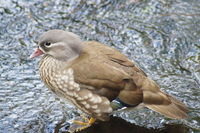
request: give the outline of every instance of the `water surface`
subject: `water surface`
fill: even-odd
[[[25,132],[54,132],[56,126],[67,121],[81,113],[74,110],[73,106],[65,103],[49,91],[43,84],[39,78],[38,69],[38,59],[30,61],[29,56],[32,52],[39,35],[43,32],[50,29],[62,29],[71,31],[81,36],[82,40],[95,40],[116,48],[133,60],[153,79],[160,84],[162,90],[176,97],[180,100],[187,104],[190,110],[188,119],[184,120],[170,120],[156,113],[146,109],[138,111],[124,112],[116,114],[118,116],[136,125],[146,128],[162,128],[167,124],[171,124],[175,125],[180,124],[189,129],[189,132],[200,132],[200,30],[200,0],[141,0],[139,3],[132,0],[59,0],[56,1],[52,0],[47,1],[43,0],[9,0],[5,1],[0,1],[0,84],[0,132],[14,132],[18,133]]]

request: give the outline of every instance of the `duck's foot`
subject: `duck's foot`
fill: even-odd
[[[68,130],[69,130],[70,133],[77,132],[85,129],[89,127],[94,123],[96,119],[91,117],[90,119],[85,116],[81,115],[81,120],[79,119],[73,120],[70,122],[71,124]]]
[[[86,118],[88,117],[82,116],[83,117],[85,121],[83,122],[84,121],[80,121],[74,120],[73,123],[75,124],[83,126],[78,128],[77,127],[76,131],[80,131],[85,129],[89,127],[94,123],[96,119],[92,117],[90,119]]]

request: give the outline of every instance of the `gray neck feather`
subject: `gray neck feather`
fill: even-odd
[[[83,48],[81,44],[81,42],[77,43],[67,45],[70,46],[64,50],[66,51],[64,52],[67,52],[63,54],[65,55],[64,58],[60,58],[59,60],[67,62],[71,61],[77,58],[77,56],[78,58],[81,53]]]

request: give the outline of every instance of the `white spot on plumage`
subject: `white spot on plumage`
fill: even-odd
[[[93,102],[95,99],[95,97],[93,96],[88,100],[91,102]]]
[[[86,102],[86,101],[80,102],[84,105],[88,104]]]
[[[69,77],[67,76],[63,76],[66,78],[63,80],[68,81],[69,79]]]
[[[60,82],[61,80],[65,80],[65,76],[60,76],[59,78]]]
[[[98,98],[98,103],[102,102],[102,100],[100,96],[96,98]]]
[[[73,75],[73,71],[70,67],[68,70],[68,74],[71,75]]]
[[[66,83],[62,80],[61,79],[60,84],[64,85]]]
[[[79,84],[75,83],[74,82],[74,87],[78,88],[79,86]]]
[[[75,93],[74,92],[74,97],[76,98],[80,97]]]
[[[88,96],[90,98],[93,96],[92,93],[89,93]]]
[[[96,105],[94,105],[90,108],[95,109],[97,109],[98,106]]]
[[[94,97],[94,95],[89,101],[95,104],[100,103],[101,102],[101,98],[98,96]]]
[[[100,96],[96,95],[96,97],[93,96],[90,101],[94,103],[98,103],[102,102],[102,100]]]
[[[87,103],[85,106],[86,109],[89,109],[90,107],[89,103],[88,105]]]
[[[77,86],[76,91],[80,91],[80,87],[78,87]]]
[[[100,111],[101,110],[97,109],[93,111],[96,113],[100,113]]]
[[[74,77],[73,76],[69,76],[69,81],[73,81],[74,79]]]
[[[66,88],[68,88],[68,84],[64,84],[62,85]]]
[[[105,99],[104,104],[109,105],[110,103],[107,99],[106,101]]]
[[[61,90],[63,88],[61,84],[58,84],[58,86]]]
[[[60,77],[57,76],[56,78],[57,82],[60,82],[61,81]]]
[[[110,106],[107,111],[109,113],[111,113],[113,110]]]
[[[80,101],[84,99],[80,97],[78,97],[78,98],[76,99]]]
[[[65,70],[64,69],[63,74],[67,74],[67,71]]]
[[[73,92],[69,92],[69,90],[67,94],[70,96],[73,96]]]
[[[70,90],[74,90],[74,87],[73,86],[69,86],[68,89]]]
[[[86,94],[83,98],[85,100],[89,98]]]
[[[74,86],[76,84],[72,81],[69,81],[69,85]]]

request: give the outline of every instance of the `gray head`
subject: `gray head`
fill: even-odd
[[[45,54],[50,55],[59,60],[66,61],[73,59],[79,56],[82,50],[82,44],[81,46],[82,41],[80,40],[79,36],[71,32],[69,32],[61,30],[50,30],[42,34],[39,40],[39,49]]]

